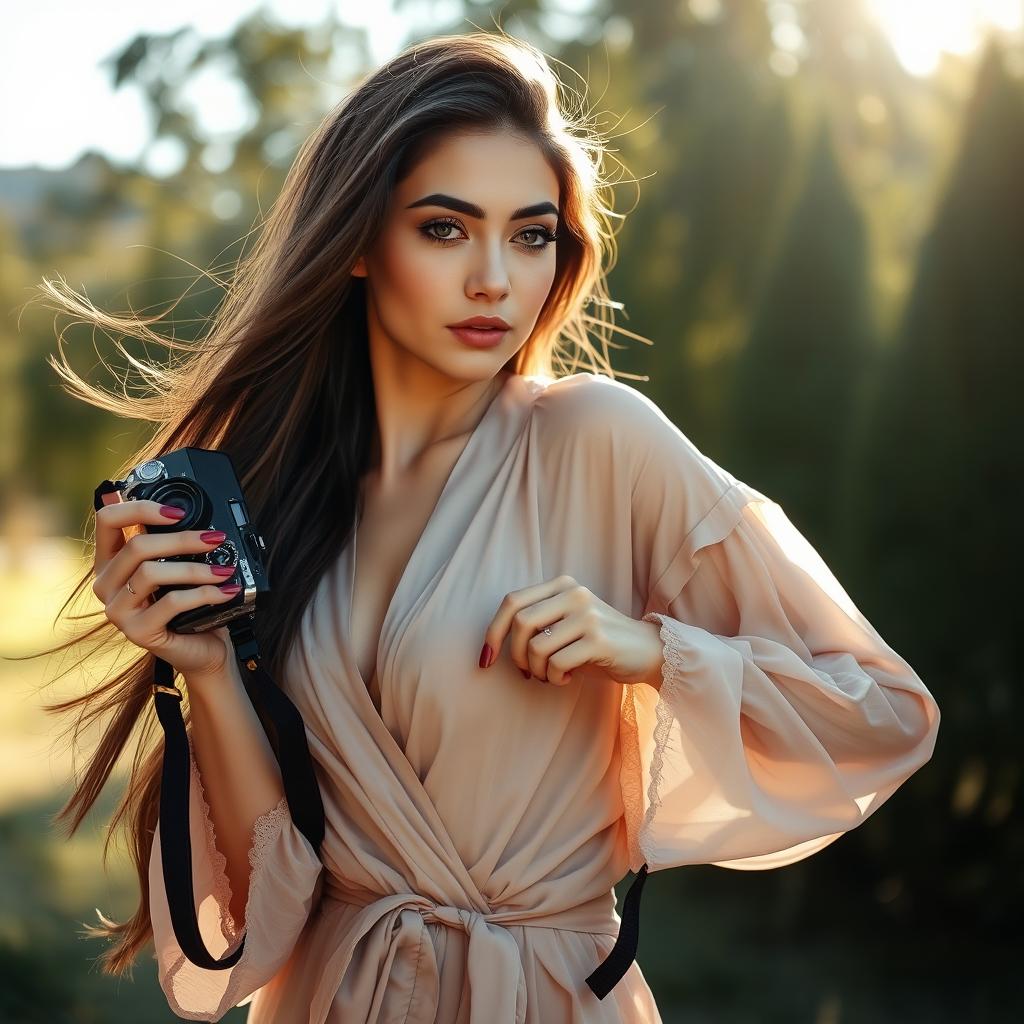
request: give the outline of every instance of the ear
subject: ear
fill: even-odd
[[[364,257],[360,256],[356,261],[351,271],[351,276],[356,277],[367,277],[367,271]]]

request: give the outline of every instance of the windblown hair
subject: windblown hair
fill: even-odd
[[[609,180],[603,166],[609,148],[578,95],[565,87],[536,48],[501,32],[431,38],[411,46],[369,75],[329,113],[302,146],[250,252],[240,259],[220,305],[199,340],[185,343],[150,330],[159,318],[106,314],[61,281],[44,280],[37,288],[62,311],[104,330],[183,353],[164,365],[130,356],[119,340],[114,344],[143,377],[148,393],[109,392],[90,384],[70,367],[60,344],[49,360],[71,395],[115,414],[154,423],[152,437],[110,474],[122,478],[133,465],[184,445],[220,449],[232,456],[254,520],[268,540],[267,568],[274,590],[260,606],[257,626],[263,659],[272,677],[279,680],[304,609],[324,571],[339,554],[356,523],[358,481],[368,468],[375,409],[368,350],[365,281],[350,274],[354,261],[371,246],[387,212],[392,191],[442,132],[512,130],[537,145],[558,175],[561,207],[555,278],[531,336],[507,366],[518,373],[559,376],[577,367],[580,352],[590,357],[589,368],[616,376],[590,333],[607,349],[611,330],[638,337],[614,325],[604,277],[616,259]],[[153,932],[149,912],[148,865],[158,814],[163,735],[150,708],[155,657],[145,652],[115,676],[79,696],[44,706],[52,714],[77,709],[72,735],[102,721],[101,735],[73,793],[55,817],[72,836],[95,801],[134,732],[137,738],[127,788],[111,820],[103,856],[118,825],[124,829],[140,885],[141,902],[131,919],[117,924],[98,911],[101,927],[86,925],[87,934],[112,940],[99,960],[105,974],[125,974]],[[94,623],[44,654],[70,650],[81,655],[62,675],[99,653],[131,652],[123,634],[94,609],[67,619]],[[91,565],[58,613],[58,620],[91,585]]]

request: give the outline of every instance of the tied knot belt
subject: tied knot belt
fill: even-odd
[[[614,889],[576,906],[553,911],[502,908],[477,910],[440,904],[419,893],[396,893],[381,897],[347,888],[338,877],[324,870],[323,901],[334,900],[361,908],[348,922],[343,937],[325,965],[311,1005],[310,1024],[324,1024],[351,964],[360,975],[355,984],[370,984],[374,993],[369,1019],[406,1024],[433,1024],[438,1007],[440,986],[437,958],[426,925],[432,923],[463,930],[468,936],[466,972],[470,1001],[470,1024],[523,1024],[526,1018],[527,990],[520,949],[507,925],[543,927],[617,936],[620,920],[615,911]],[[361,943],[360,956],[354,956]]]

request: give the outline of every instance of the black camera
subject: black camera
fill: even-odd
[[[183,509],[187,514],[180,520],[167,525],[144,525],[148,533],[165,533],[189,530],[222,530],[226,535],[225,541],[211,552],[165,556],[158,561],[189,561],[235,567],[235,575],[220,582],[239,582],[243,589],[229,602],[202,606],[181,612],[169,621],[168,628],[177,633],[198,633],[220,626],[240,617],[254,615],[258,596],[270,591],[263,558],[265,543],[250,519],[232,461],[225,452],[185,446],[132,468],[125,480],[113,482],[124,500],[146,499]],[[153,598],[158,599],[171,590],[189,588],[193,584],[171,584],[156,588]]]

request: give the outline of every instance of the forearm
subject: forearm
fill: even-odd
[[[281,772],[272,748],[243,685],[239,668],[234,659],[230,659],[223,675],[209,678],[185,677],[191,708],[191,732],[193,749],[216,834],[218,848],[227,860],[226,871],[232,889],[231,913],[236,924],[241,929],[248,895],[250,867],[248,857],[255,820],[277,805],[284,795]]]

